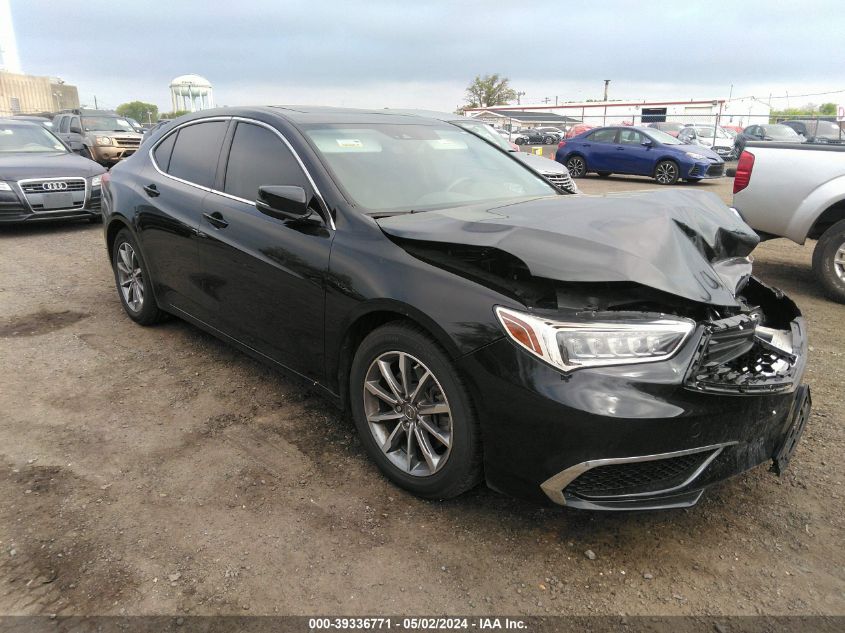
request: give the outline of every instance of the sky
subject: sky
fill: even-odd
[[[276,104],[312,104],[375,108],[397,107],[453,110],[465,100],[465,88],[477,74],[499,73],[509,78],[513,88],[523,92],[522,105],[601,98],[605,79],[611,79],[609,98],[630,100],[726,98],[753,95],[780,107],[845,101],[845,14],[840,0],[663,2],[544,0],[523,1],[475,0],[360,1],[326,0],[203,0],[78,0],[70,4],[47,0],[10,0],[22,69],[29,74],[56,76],[78,86],[82,104],[113,108],[126,101],[141,100],[157,104],[163,112],[171,109],[168,85],[177,74],[197,73],[211,80],[217,105]],[[801,96],[833,91],[837,94]]]

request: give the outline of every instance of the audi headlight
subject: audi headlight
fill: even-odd
[[[7,183],[3,181],[0,181],[0,191],[12,191],[11,186]]]
[[[103,146],[107,146],[112,144],[112,140],[110,137],[106,136],[100,136],[96,137],[96,144],[99,145]]]
[[[696,160],[705,160],[708,158],[707,157],[701,154],[693,152],[686,152],[687,156]]]
[[[102,183],[102,176],[100,175],[96,175],[98,176],[94,176],[91,180],[91,184],[92,188],[96,187],[100,187]]]
[[[615,321],[611,320],[603,321],[582,320],[576,321],[558,321],[497,306],[495,312],[507,335],[521,347],[547,363],[567,372],[584,367],[630,364],[661,361],[674,355],[695,328],[695,322],[687,319],[667,318]]]

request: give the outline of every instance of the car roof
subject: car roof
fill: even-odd
[[[0,124],[8,126],[25,126],[44,127],[39,123],[33,121],[24,119],[4,118],[0,118]]]

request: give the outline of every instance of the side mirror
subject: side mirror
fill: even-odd
[[[312,212],[307,205],[306,191],[300,186],[260,186],[255,206],[261,212],[271,217],[283,220],[295,220],[307,218]]]
[[[73,125],[71,125],[69,129],[70,134],[71,133],[82,134],[82,130],[79,126]]]
[[[647,140],[642,141],[641,145],[646,147],[650,147],[653,146],[653,142],[652,141],[647,139]]]

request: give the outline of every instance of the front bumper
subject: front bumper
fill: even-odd
[[[111,146],[93,146],[90,151],[94,160],[99,163],[105,165],[111,165],[115,164],[121,160],[132,155],[138,150],[138,146],[129,147]]]
[[[82,197],[69,208],[49,209],[43,209],[33,204],[33,200],[26,196],[18,184],[14,184],[11,191],[0,191],[0,224],[12,224],[71,219],[81,219],[101,216],[101,191],[100,187],[94,188],[87,185]]]
[[[694,505],[706,487],[773,459],[778,455],[797,419],[809,415],[809,392],[801,383],[807,347],[802,317],[795,316],[794,371],[770,389],[744,376],[746,383],[736,389],[717,390],[693,376],[707,328],[702,324],[678,354],[662,363],[583,369],[564,374],[523,351],[509,340],[503,338],[461,359],[464,372],[476,392],[485,453],[485,471],[489,486],[512,495],[579,508],[613,510],[673,508]],[[776,301],[793,303],[783,296]]]
[[[723,160],[718,162],[706,160],[696,161],[692,164],[687,166],[686,171],[682,174],[682,178],[711,179],[723,177],[725,173],[725,165]]]

